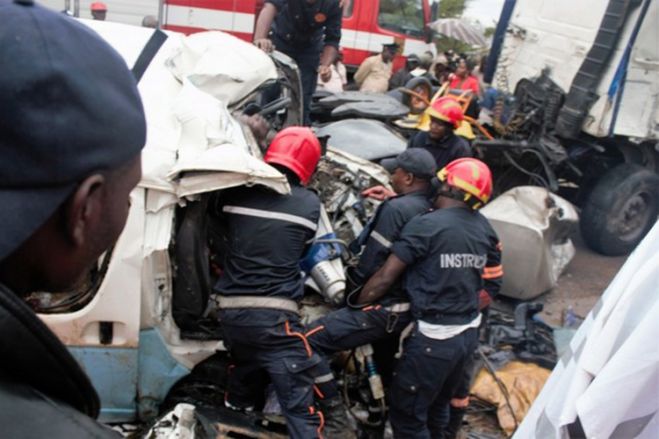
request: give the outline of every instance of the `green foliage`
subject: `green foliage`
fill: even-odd
[[[439,5],[438,14],[439,18],[457,18],[462,16],[466,7],[468,0],[440,0]]]
[[[457,53],[467,53],[472,51],[473,49],[470,45],[462,41],[457,40],[442,36],[436,38],[435,42],[437,50],[437,53],[443,53],[450,49]]]
[[[496,28],[494,27],[488,27],[484,30],[483,34],[485,38],[488,38],[494,35]]]

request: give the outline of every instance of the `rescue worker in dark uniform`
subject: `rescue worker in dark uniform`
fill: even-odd
[[[254,44],[268,53],[275,49],[291,57],[297,64],[300,70],[303,94],[304,125],[310,125],[309,115],[311,99],[316,87],[318,76],[327,81],[331,76],[331,67],[337,55],[341,37],[342,9],[338,0],[266,0],[257,20],[254,35]]]
[[[263,382],[257,378],[263,369],[269,375],[287,423],[291,438],[308,438],[320,436],[323,422],[322,413],[315,410],[313,393],[314,369],[322,359],[313,352],[305,336],[298,312],[298,301],[303,297],[303,283],[299,263],[315,235],[320,214],[320,201],[314,193],[304,188],[311,178],[321,154],[321,145],[310,129],[302,127],[289,127],[276,134],[263,160],[279,169],[286,176],[291,187],[291,194],[283,195],[261,187],[242,187],[221,192],[214,208],[216,215],[222,215],[227,225],[227,251],[222,274],[214,288],[219,295],[220,320],[223,328],[225,344],[229,350],[233,364],[230,370],[226,402],[230,408],[248,409],[253,403],[253,395],[263,390]]]
[[[391,183],[395,191],[391,193],[380,185],[365,191],[364,195],[375,194],[379,199],[385,194],[390,197],[381,204],[356,241],[358,248],[364,246],[357,267],[350,272],[349,290],[354,290],[359,286],[380,268],[389,255],[392,242],[397,239],[404,225],[414,217],[429,210],[431,206],[429,198],[430,182],[435,173],[434,161],[430,153],[421,149],[404,150],[397,158],[382,160],[382,164],[391,174]],[[409,302],[400,285],[396,285],[376,304],[362,308],[346,307],[332,312],[308,325],[308,338],[314,350],[326,355],[386,339],[395,337],[410,323]],[[319,365],[316,382],[322,394],[328,399],[336,399],[337,387],[327,363]],[[391,353],[375,351],[386,360],[391,360]]]
[[[492,188],[491,173],[485,164],[473,158],[463,158],[450,163],[437,174],[435,210],[412,219],[405,227],[391,249],[391,254],[383,266],[364,286],[357,302],[363,304],[374,303],[386,294],[389,289],[404,272],[404,288],[410,299],[412,315],[415,321],[411,336],[405,340],[404,352],[397,366],[389,396],[391,424],[396,438],[429,438],[441,437],[442,433],[437,413],[450,401],[463,373],[465,362],[477,347],[477,328],[480,324],[479,301],[480,291],[484,289],[493,297],[499,290],[503,273],[499,240],[488,221],[477,210],[490,199]]]
[[[462,110],[458,102],[449,97],[444,97],[438,99],[431,104],[427,111],[431,119],[429,131],[420,131],[408,141],[408,148],[421,148],[425,149],[431,153],[435,159],[437,168],[441,169],[454,160],[465,157],[472,157],[473,153],[469,142],[464,138],[455,134],[454,130],[458,128],[464,117]]]
[[[70,291],[117,239],[123,229],[129,210],[129,194],[141,178],[141,151],[146,139],[145,117],[136,82],[122,57],[88,27],[67,16],[39,6],[28,0],[4,1],[0,2],[0,153],[0,275],[0,437],[5,438],[121,438],[120,434],[94,420],[100,409],[99,398],[89,379],[71,353],[26,303],[25,296],[34,291]]]
[[[391,174],[391,183],[395,192],[381,204],[356,241],[357,246],[364,246],[357,266],[350,274],[350,281],[352,288],[363,285],[384,263],[390,253],[392,243],[397,240],[405,224],[417,215],[428,211],[432,207],[429,198],[430,182],[436,171],[432,156],[426,151],[419,149],[404,150],[397,158],[383,160],[382,164]],[[359,309],[348,307],[335,311],[309,325],[309,340],[313,348],[320,352],[327,354],[356,347],[373,342],[392,333],[400,332],[410,321],[408,300],[399,285],[390,289],[387,295],[378,302],[378,306],[371,306]],[[384,188],[378,186],[364,192],[367,195],[372,192],[380,193]]]

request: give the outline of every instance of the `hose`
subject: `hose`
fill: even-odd
[[[354,361],[356,349],[352,349],[347,359],[342,367],[342,371],[343,389],[342,387],[343,398],[347,408],[353,418],[358,422],[369,427],[375,427],[373,428],[381,427],[384,423],[384,414],[386,409],[386,405],[384,398],[378,399],[382,415],[380,422],[369,422],[368,420],[362,421],[356,414],[352,406],[348,392],[348,383],[346,370],[348,363],[352,360]]]
[[[515,161],[512,157],[507,151],[503,151],[503,154],[506,158],[511,164],[511,165],[524,174],[532,178],[543,187],[548,188],[550,187],[550,184],[540,175],[524,168]]]
[[[479,355],[484,362],[486,368],[493,378],[495,382],[501,391],[504,397],[507,406],[511,416],[515,424],[515,429],[514,427],[513,433],[518,429],[519,423],[516,417],[513,409],[510,400],[509,394],[507,389],[501,380],[497,376],[493,366],[480,347],[477,350]]]

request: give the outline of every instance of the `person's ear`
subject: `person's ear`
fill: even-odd
[[[414,174],[413,174],[409,172],[405,172],[404,182],[406,186],[411,186],[414,182],[414,178],[415,180]]]
[[[89,230],[94,230],[94,222],[100,220],[102,212],[102,189],[106,182],[106,178],[100,174],[95,174],[84,179],[69,200],[66,210],[66,225],[65,223],[67,237],[74,246],[79,247],[84,244]]]

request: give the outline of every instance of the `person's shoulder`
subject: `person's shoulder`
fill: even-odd
[[[33,437],[62,438],[120,438],[119,434],[67,405],[45,396],[28,385],[13,380],[10,382],[0,378],[0,421],[2,425],[3,437]]]
[[[320,204],[320,199],[316,192],[310,189],[300,186],[291,186],[291,195],[298,200],[302,202],[307,203],[310,205],[314,205],[319,206]]]
[[[427,197],[421,194],[417,193],[412,193],[399,196],[392,199],[390,204],[392,208],[402,211],[408,210],[412,208],[419,209],[423,209],[425,214],[426,207],[428,210],[430,206],[430,202]]]
[[[339,13],[342,17],[343,9],[340,5],[340,1],[338,0],[331,0],[330,1],[326,1],[323,5],[325,9],[328,13],[333,15]]]
[[[418,131],[412,138],[411,146],[414,147],[421,147],[428,143],[429,135],[427,131]]]

